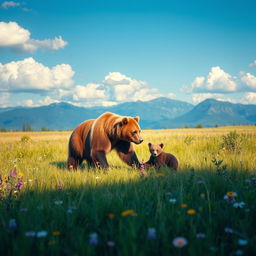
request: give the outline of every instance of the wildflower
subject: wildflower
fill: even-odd
[[[179,237],[175,238],[172,242],[175,247],[180,248],[181,248],[187,245],[188,243],[187,239],[183,237]]]
[[[225,196],[224,194],[224,200],[225,200],[229,203],[234,203],[235,202],[235,198],[237,195],[237,193],[235,192],[227,192]]]
[[[56,205],[60,205],[63,204],[63,201],[59,200],[57,200],[53,203]]]
[[[236,197],[237,195],[237,193],[235,192],[228,192],[225,194],[229,197]]]
[[[245,204],[243,201],[239,203],[237,202],[233,204],[233,207],[238,208],[243,208]]]
[[[21,178],[19,178],[17,183],[16,184],[16,188],[20,191],[22,188],[24,184],[24,183]]]
[[[183,204],[185,203],[181,204],[181,208],[187,208],[187,204]]]
[[[90,234],[89,237],[89,244],[95,246],[98,244],[98,237],[97,233],[94,232]]]
[[[227,227],[223,230],[227,233],[228,233],[232,234],[234,231],[232,228]]]
[[[8,227],[9,225],[9,229],[16,229],[17,227],[16,219],[11,219],[10,218],[9,223]]]
[[[158,173],[154,175],[157,177],[164,177],[166,175],[162,173]]]
[[[199,185],[205,184],[206,183],[202,180],[198,180],[197,183]]]
[[[194,209],[188,209],[187,212],[187,214],[191,215],[195,215],[196,214],[196,210]]]
[[[242,246],[246,246],[248,243],[248,241],[244,239],[239,239],[238,242],[239,245]]]
[[[67,212],[67,213],[71,213],[70,214],[75,210],[78,208],[75,206],[69,206]]]
[[[237,256],[243,255],[243,251],[241,250],[236,250],[235,255],[239,255]]]
[[[115,245],[115,242],[111,241],[108,241],[107,244],[107,246],[112,247],[116,246]]]
[[[169,201],[170,203],[175,204],[177,200],[174,198],[170,198]]]
[[[155,228],[148,228],[147,238],[150,239],[156,239],[156,232]]]
[[[200,196],[203,200],[205,198],[205,194],[203,193],[201,193]]]
[[[95,177],[96,180],[101,178],[98,176]]]
[[[196,238],[201,239],[203,239],[207,236],[203,233],[198,233],[197,235],[196,233]]]
[[[41,238],[46,237],[48,234],[48,232],[44,230],[40,231],[39,230],[36,234],[36,237]]]
[[[27,231],[29,232],[25,232],[25,236],[28,237],[35,237],[36,236],[36,232],[32,231]]]
[[[109,212],[108,217],[111,219],[115,217],[115,214],[111,213],[110,214]]]
[[[15,178],[17,176],[17,172],[15,167],[13,171],[12,169],[10,172],[10,177]]]
[[[21,172],[18,173],[18,178],[23,178],[24,174]]]
[[[125,216],[129,215],[136,216],[137,215],[135,211],[133,210],[125,210],[127,211],[123,211],[121,214],[121,216]]]
[[[52,235],[57,236],[59,236],[61,233],[58,231],[54,231],[53,230]]]

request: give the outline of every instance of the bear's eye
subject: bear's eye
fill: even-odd
[[[133,135],[137,134],[137,131],[133,131],[132,134],[135,134]]]

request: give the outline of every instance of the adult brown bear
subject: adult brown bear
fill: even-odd
[[[139,124],[139,117],[134,117],[121,116],[108,112],[95,119],[86,121],[77,126],[71,135],[69,142],[69,151],[67,163],[67,167],[70,169],[76,169],[81,164],[83,160],[86,160],[88,164],[94,166],[96,165],[104,168],[108,168],[108,163],[105,155],[113,149],[115,149],[121,159],[129,165],[141,166],[131,143],[139,144],[143,141],[140,137],[141,130]]]

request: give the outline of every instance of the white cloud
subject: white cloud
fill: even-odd
[[[237,101],[230,98],[225,97],[224,94],[216,93],[197,93],[192,95],[192,100],[194,104],[197,104],[207,99],[215,99],[219,101],[223,101],[235,103]]]
[[[108,93],[110,97],[110,100],[121,102],[130,101],[136,101],[138,100],[145,101],[149,100],[162,96],[157,89],[153,88],[149,88],[146,82],[144,81],[134,79],[127,76],[118,72],[110,72],[105,78],[103,82],[103,83],[107,89]]]
[[[52,50],[58,50],[65,47],[67,44],[67,42],[63,40],[61,36],[57,37],[53,39],[38,40],[32,39],[30,37],[30,32],[20,26],[15,22],[0,22],[0,47],[3,48],[8,48],[16,51],[34,53],[37,49]]]
[[[249,93],[245,93],[244,97],[242,99],[241,103],[248,104],[256,104],[256,93],[254,92],[247,92]]]
[[[6,1],[2,3],[1,6],[2,8],[7,9],[11,7],[17,7],[21,5],[19,2],[10,1]]]
[[[69,88],[73,83],[72,76],[73,78],[74,72],[71,66],[67,64],[61,64],[57,65],[52,68],[49,68],[40,63],[36,62],[33,58],[27,58],[21,61],[15,61],[5,64],[0,64],[0,91],[27,91],[40,90],[45,91],[60,88]]]
[[[256,60],[253,61],[253,62],[249,64],[249,67],[253,68],[256,67]]]
[[[241,72],[241,76],[240,78],[242,82],[246,85],[247,89],[255,91],[256,89],[256,77],[253,75],[249,73],[245,73]]]
[[[0,92],[0,105],[1,107],[5,107],[9,105],[9,101],[11,96],[11,94],[7,92]]]
[[[236,78],[227,73],[219,67],[217,65],[216,67],[212,67],[210,72],[208,73],[207,77],[196,77],[192,84],[192,91],[195,92],[200,92],[204,93],[208,92],[217,93],[233,92],[237,90],[237,85]]]
[[[105,99],[107,98],[106,93],[103,87],[99,84],[90,83],[85,86],[79,85],[78,85],[72,90],[73,96],[73,100],[80,101],[78,100],[91,99]]]
[[[177,98],[176,97],[176,95],[174,93],[170,93],[166,96],[171,99]]]

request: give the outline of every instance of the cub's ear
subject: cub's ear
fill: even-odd
[[[151,147],[152,143],[149,142],[148,145],[148,147]]]
[[[122,124],[125,125],[128,123],[128,118],[126,117],[125,116],[122,120]]]
[[[162,143],[158,145],[162,148],[164,147],[164,144]]]
[[[140,117],[138,116],[137,116],[133,118],[135,119],[133,120],[137,120],[135,121],[138,122],[140,121]]]

